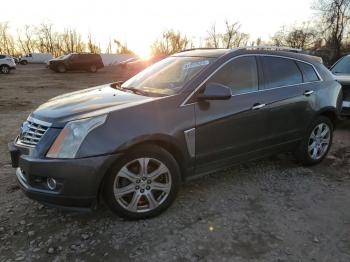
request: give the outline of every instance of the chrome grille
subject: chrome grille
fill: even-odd
[[[42,137],[46,132],[51,125],[50,123],[29,117],[26,122],[23,123],[21,127],[21,131],[17,141],[18,144],[31,147],[35,147],[38,144]]]

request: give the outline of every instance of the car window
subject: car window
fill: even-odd
[[[3,59],[7,57],[4,55],[0,55],[0,59]]]
[[[265,56],[266,57],[262,57],[262,61],[265,80],[265,89],[280,87],[282,86],[293,85],[302,83],[302,75],[294,60],[285,58]]]
[[[172,95],[180,92],[186,83],[192,79],[207,66],[215,60],[215,58],[201,57],[181,57],[171,56],[159,61],[145,69],[124,83],[121,87],[126,89],[130,88],[139,90],[147,93],[151,95],[165,96],[166,95]]]
[[[256,58],[253,56],[246,56],[244,57],[240,57],[233,60],[227,64],[223,67],[210,78],[207,83],[211,82],[214,83],[218,83],[226,86],[230,88],[232,95],[236,95],[256,91],[258,90],[258,78]]]
[[[331,72],[334,74],[350,74],[350,56],[346,56],[341,59],[332,67]]]
[[[303,76],[304,83],[305,82],[311,82],[318,81],[319,79],[319,78],[313,67],[311,65],[301,62],[297,62],[298,65],[302,72]]]

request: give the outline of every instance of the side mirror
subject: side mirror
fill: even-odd
[[[228,87],[221,84],[215,83],[208,83],[205,88],[204,92],[198,95],[197,94],[197,99],[200,100],[226,100],[231,98],[231,91]]]

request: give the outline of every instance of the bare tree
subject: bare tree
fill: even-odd
[[[216,24],[212,24],[212,25],[208,31],[207,30],[208,36],[206,40],[206,46],[210,48],[218,48],[220,47],[220,43],[221,35],[218,34],[216,28]]]
[[[88,51],[92,53],[100,53],[101,51],[100,47],[95,43],[95,41],[92,36],[90,32],[89,32],[88,36],[88,40],[87,47]]]
[[[317,0],[316,4],[314,5],[314,9],[318,10],[321,21],[321,27],[325,36],[326,44],[329,48],[333,50],[333,55],[332,60],[338,59],[341,55],[342,42],[348,26],[350,13],[350,0]]]
[[[30,53],[34,52],[35,49],[37,44],[34,35],[35,37],[35,31],[33,27],[33,26],[28,25],[24,25],[24,28],[21,30],[17,30],[17,40],[22,52],[25,53]]]
[[[169,30],[164,32],[163,31],[162,37],[154,42],[151,47],[152,53],[152,54],[157,56],[158,55],[162,56],[163,55],[169,55],[183,50],[189,47],[191,43],[189,39],[184,35],[183,36],[180,32],[176,32],[173,30]]]
[[[114,42],[117,48],[116,53],[119,54],[134,54],[133,51],[132,51],[128,48],[127,43],[122,44],[119,40],[115,39]]]
[[[298,26],[292,26],[288,28],[284,26],[280,30],[276,32],[272,38],[274,45],[279,46],[288,46],[288,47],[304,49],[311,48],[314,44],[316,40],[317,36],[317,35],[316,31],[312,28],[310,27],[309,23],[303,23],[302,25]]]
[[[13,37],[12,36],[9,31],[9,23],[7,22],[2,22],[4,23],[0,23],[0,53],[5,53],[13,55],[16,53],[16,50]]]
[[[79,33],[74,29],[70,28],[66,28],[61,36],[62,45],[61,46],[61,51],[64,53],[83,52],[85,51],[85,44],[82,40],[80,33]]]
[[[214,23],[208,31],[208,36],[206,40],[206,47],[221,48],[231,48],[243,46],[247,45],[249,39],[249,35],[240,31],[240,29],[241,25],[237,22],[231,23],[230,24],[228,20],[225,20],[225,31],[223,32],[217,32],[215,24]]]

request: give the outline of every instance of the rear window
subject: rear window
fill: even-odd
[[[263,67],[265,79],[265,87],[266,89],[279,87],[298,84],[302,83],[302,74],[295,61],[291,59],[276,57],[271,57],[267,56],[262,58]]]
[[[318,81],[319,79],[319,78],[313,67],[311,65],[301,62],[297,62],[298,65],[302,72],[304,80],[304,82],[311,82]]]
[[[4,55],[0,55],[0,59],[3,59],[7,57]]]

